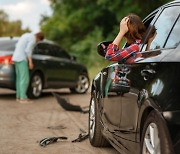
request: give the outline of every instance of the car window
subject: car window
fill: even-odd
[[[48,55],[51,56],[56,56],[54,49],[54,45],[50,44],[45,44],[47,45]]]
[[[17,40],[3,40],[1,41],[0,42],[0,50],[3,51],[14,51],[15,50],[15,46],[17,42]]]
[[[61,57],[65,58],[70,59],[70,56],[64,49],[60,48],[60,53]]]
[[[38,43],[34,49],[34,54],[48,55],[50,55],[49,47],[48,44],[43,43],[39,43],[39,45]]]
[[[180,17],[179,17],[174,27],[173,28],[173,29],[166,43],[165,48],[173,48],[177,47],[180,43],[180,28],[179,30],[180,26]]]
[[[70,56],[65,50],[58,46],[53,44],[52,44],[41,43],[37,44],[34,50],[34,54],[48,55],[51,56],[63,58],[70,59]]]
[[[154,25],[156,30],[156,36],[152,42],[149,49],[150,49],[150,50],[163,48],[169,34],[175,21],[176,21],[177,17],[179,14],[180,6],[172,6],[174,7],[169,7],[165,8],[157,20]]]
[[[54,46],[54,51],[57,57],[68,59],[70,59],[70,56],[69,55],[65,50],[58,46]]]

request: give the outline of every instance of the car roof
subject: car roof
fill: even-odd
[[[50,40],[45,39],[42,41],[38,42],[38,44],[41,43],[45,43],[54,45],[58,45],[58,44]]]
[[[157,15],[156,14],[159,10],[169,6],[180,5],[180,0],[176,0],[171,2],[170,2],[163,5],[156,9],[152,12],[145,18],[144,17],[143,22],[145,22],[150,18],[153,16]]]

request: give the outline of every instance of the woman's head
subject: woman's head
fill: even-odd
[[[141,40],[144,34],[146,29],[142,21],[139,16],[138,16],[134,14],[130,14],[127,16],[129,19],[129,20],[127,24],[128,28],[128,31],[125,35],[125,39],[126,38],[128,43],[132,44],[133,43],[137,40]]]

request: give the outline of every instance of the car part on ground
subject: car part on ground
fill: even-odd
[[[71,141],[74,142],[81,142],[88,138],[89,136],[89,134],[85,133],[80,133],[77,139]]]
[[[84,113],[89,113],[89,111],[90,110],[86,109],[88,107],[82,107],[78,105],[74,105],[69,102],[70,101],[66,99],[59,96],[61,95],[58,94],[53,92],[52,95],[53,93],[53,97],[54,95],[59,105],[61,105],[61,108],[62,106],[65,110],[70,111],[74,111]]]
[[[63,136],[61,137],[49,137],[42,139],[39,143],[40,146],[45,147],[50,144],[57,142],[59,140],[67,140],[68,138]]]

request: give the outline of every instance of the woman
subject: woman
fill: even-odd
[[[139,46],[142,38],[144,34],[146,29],[142,21],[138,16],[134,14],[130,14],[122,19],[120,23],[120,30],[118,34],[112,43],[108,45],[105,57],[107,60],[114,61],[120,61],[128,63],[133,63],[136,58],[141,56],[141,54],[139,51],[140,47]],[[123,49],[119,49],[119,45],[123,37],[125,38],[129,46]]]

